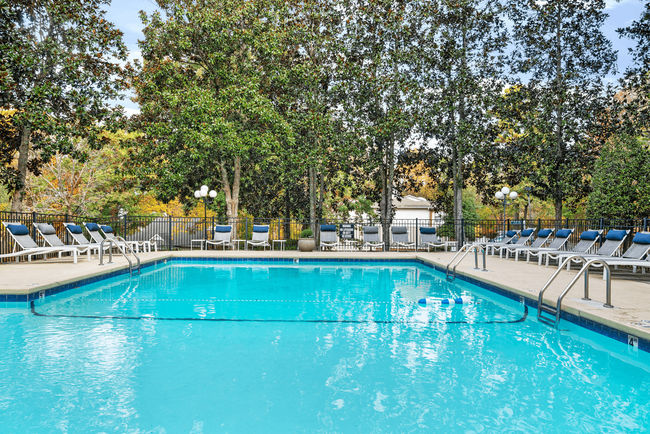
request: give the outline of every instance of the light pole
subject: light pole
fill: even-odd
[[[504,237],[506,232],[506,222],[505,218],[506,212],[506,206],[512,204],[513,202],[508,203],[507,199],[508,195],[512,201],[518,197],[518,193],[514,191],[511,192],[508,187],[503,187],[501,190],[496,192],[495,197],[499,200],[503,200],[503,227],[504,225],[503,231]]]
[[[204,240],[207,240],[207,198],[208,194],[212,201],[217,195],[216,190],[210,190],[208,193],[208,187],[204,184],[200,189],[194,192],[194,197],[202,201],[204,205]]]

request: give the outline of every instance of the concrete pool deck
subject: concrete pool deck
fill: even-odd
[[[605,282],[602,278],[602,271],[590,274],[590,301],[581,300],[583,293],[583,278],[578,281],[563,302],[562,310],[566,312],[650,341],[650,273],[643,275],[637,270],[636,279],[619,278],[624,274],[615,273],[612,282],[612,299],[613,309],[602,307],[605,300]],[[129,265],[122,255],[114,255],[114,263],[99,267],[96,255],[88,262],[85,256],[81,256],[75,265],[70,258],[0,264],[0,295],[25,295],[124,269]],[[167,258],[271,258],[382,259],[419,259],[443,267],[453,258],[456,252],[333,252],[261,251],[241,250],[229,251],[213,250],[207,251],[184,251],[141,253],[140,257],[143,264]],[[523,261],[506,260],[491,256],[487,258],[487,272],[474,269],[474,258],[471,253],[457,267],[457,273],[486,282],[532,300],[537,300],[539,291],[556,270],[556,266],[545,267]],[[571,271],[562,271],[545,295],[545,303],[554,305],[558,296],[576,275],[579,267],[575,266]],[[11,302],[4,302],[0,306],[17,305]],[[630,271],[626,271],[626,277],[633,276]]]

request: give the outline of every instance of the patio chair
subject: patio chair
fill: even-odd
[[[446,253],[451,242],[441,241],[437,236],[435,227],[419,227],[420,233],[420,246],[417,246],[422,248],[426,247],[428,252],[430,252],[430,249],[433,248],[444,247]]]
[[[537,237],[530,246],[513,245],[502,247],[500,250],[500,257],[502,256],[502,252],[505,251],[506,259],[508,259],[510,253],[514,253],[516,262],[518,258],[520,252],[523,252],[529,249],[533,249],[542,248],[549,240],[555,229],[543,229],[539,231]]]
[[[521,231],[520,236],[516,240],[498,248],[499,250],[499,255],[501,259],[503,256],[504,249],[510,248],[514,248],[526,246],[526,245],[530,240],[534,234],[536,230],[535,228],[528,228]],[[495,249],[498,247],[492,245],[492,255],[494,256]]]
[[[61,241],[56,234],[56,229],[52,225],[45,223],[38,223],[34,222],[33,224],[35,228],[45,241],[51,247],[66,247],[66,244]],[[74,247],[78,250],[79,254],[86,253],[89,262],[91,259],[91,251],[94,249],[99,251],[99,248],[88,245],[84,246],[78,245],[76,246],[67,246],[70,247]]]
[[[475,244],[479,244],[485,248],[486,253],[489,253],[489,250],[494,247],[496,248],[500,248],[510,243],[518,236],[520,231],[516,230],[509,230],[506,234],[503,240],[499,242],[495,242],[477,243]],[[493,254],[494,256],[494,250],[492,250]]]
[[[319,247],[321,251],[327,247],[339,250],[337,248],[339,243],[339,239],[336,230],[336,225],[328,225],[324,224],[320,226],[320,242]]]
[[[564,248],[574,230],[575,229],[570,229],[562,229],[557,231],[555,238],[551,242],[548,247],[536,248],[526,248],[527,263],[529,263],[531,256],[538,256],[538,265],[541,265],[542,260],[543,256],[543,252],[547,251],[551,252],[556,251],[563,251]],[[518,260],[518,251],[516,255],[516,260]]]
[[[83,234],[83,228],[75,223],[63,223],[63,224],[67,231],[73,239],[75,243],[81,246],[87,246],[93,249],[97,249],[98,252],[101,244],[97,243],[91,243]],[[106,250],[110,247],[105,245],[104,250]]]
[[[250,244],[251,247],[263,247],[264,251],[267,246],[271,249],[271,245],[269,243],[269,225],[254,225],[253,228],[252,240],[247,240],[247,248]]]
[[[620,249],[630,231],[628,230],[609,230],[606,235],[605,241],[595,254],[591,255],[582,255],[587,261],[590,259],[601,259],[614,256]],[[557,255],[558,267],[560,267],[564,261],[564,259],[572,255],[572,253],[566,253]],[[575,258],[566,262],[567,270],[569,272],[572,262],[578,263],[583,262],[581,258]]]
[[[650,267],[650,255],[648,255],[650,248],[650,232],[644,232],[638,232],[634,237],[631,245],[621,257],[608,257],[603,259],[611,268],[612,264],[616,269],[620,266],[632,266],[632,272],[635,273],[637,268],[641,268],[643,274],[645,274],[645,269]],[[605,270],[603,270],[603,278],[606,278]],[[593,258],[584,258],[588,260]],[[645,260],[642,259],[646,256]]]
[[[379,235],[379,227],[375,226],[362,226],[363,236],[363,243],[362,248],[368,247],[371,252],[373,248],[383,248],[385,244],[381,239]]]
[[[234,250],[234,245],[231,240],[232,236],[232,226],[228,225],[216,225],[214,228],[214,235],[213,240],[206,240],[206,250],[208,249],[208,245],[222,246],[223,251],[228,246]]]
[[[151,251],[151,247],[149,241],[138,241],[134,240],[128,241],[127,239],[126,243],[129,247],[137,253],[139,253],[141,247],[143,252]],[[111,226],[105,225],[98,225],[105,238],[110,239],[115,239],[114,231]],[[115,240],[115,242],[122,244],[122,242]]]
[[[592,250],[595,244],[599,239],[602,234],[603,230],[589,230],[581,232],[580,240],[577,245],[573,247],[570,251],[563,250],[553,251],[539,251],[540,255],[538,264],[541,264],[543,257],[546,257],[545,263],[547,268],[548,267],[550,259],[558,259],[559,255],[574,254],[586,254],[591,250]]]
[[[407,250],[416,248],[416,243],[409,240],[409,232],[406,226],[393,226],[392,228],[391,226],[392,244],[396,246],[398,253],[401,246],[402,247]]]
[[[28,256],[28,262],[31,262],[31,256],[42,255],[47,259],[47,254],[54,253],[58,253],[58,257],[61,258],[61,254],[67,252],[73,254],[73,262],[77,264],[77,259],[79,251],[76,247],[72,246],[54,247],[41,247],[31,238],[29,230],[25,225],[18,223],[6,222],[2,222],[9,233],[14,242],[12,256],[4,256],[9,257],[15,256],[17,262],[19,262],[19,256]],[[16,250],[17,246],[21,246],[22,252],[17,252]]]

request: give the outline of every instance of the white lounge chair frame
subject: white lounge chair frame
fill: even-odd
[[[379,235],[379,227],[375,226],[362,226],[363,236],[363,242],[362,249],[368,247],[370,252],[374,248],[379,248],[379,247],[383,248],[385,244],[381,239]],[[376,231],[371,229],[371,233],[366,231],[370,228],[376,228]]]
[[[420,232],[420,244],[416,250],[422,247],[422,248],[426,247],[428,253],[432,247],[434,250],[439,247],[443,247],[446,253],[448,251],[448,247],[454,242],[441,241],[436,233],[430,234]]]
[[[2,222],[6,230],[10,235],[13,240],[13,253],[2,257],[15,257],[18,263],[21,256],[28,256],[28,262],[31,262],[31,256],[43,255],[44,259],[47,260],[47,255],[53,253],[58,253],[58,257],[61,258],[61,254],[67,252],[71,253],[73,256],[73,262],[77,263],[79,251],[76,247],[72,246],[58,247],[42,247],[37,244],[30,235],[23,235],[21,239],[17,237],[9,230],[8,225],[21,225],[23,223]],[[17,252],[16,250],[17,246],[21,246],[22,252]],[[27,243],[28,240],[32,243]]]
[[[206,247],[206,251],[208,249],[208,245],[221,246],[224,251],[227,246],[234,250],[234,245],[231,240],[232,238],[232,226],[228,225],[215,225],[215,228],[213,230],[213,240],[205,240]],[[216,228],[227,228],[230,229],[226,232],[218,232]]]
[[[331,248],[338,251],[339,239],[336,229],[332,230],[323,230],[323,225],[321,225],[320,234],[320,238],[319,249],[323,250],[326,248]]]
[[[253,226],[260,226],[268,228],[266,232],[257,232],[253,231],[252,238],[251,240],[247,240],[246,245],[248,249],[248,246],[255,247],[263,247],[264,251],[268,246],[271,250],[271,246],[269,242],[269,225],[255,225]]]
[[[392,243],[396,248],[399,253],[400,247],[402,247],[407,251],[411,249],[415,250],[417,244],[413,241],[410,241],[409,237],[410,233],[408,229],[404,226],[392,226],[391,231]]]
[[[80,254],[86,253],[88,261],[92,260],[91,259],[91,253],[93,248],[89,245],[84,246],[78,245],[67,245],[60,240],[56,234],[44,234],[39,225],[48,224],[44,223],[33,222],[33,225],[36,231],[40,234],[43,239],[45,243],[49,244],[50,247],[72,247],[77,249]],[[97,252],[100,250],[96,247]]]

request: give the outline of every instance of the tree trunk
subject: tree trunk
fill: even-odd
[[[234,233],[237,234],[237,228],[238,206],[240,186],[241,168],[241,157],[237,156],[234,160],[234,167],[233,165],[234,175],[232,190],[230,183],[227,170],[224,162],[220,160],[220,164],[222,179],[222,186],[226,200],[226,212],[228,220],[233,226]]]
[[[27,170],[27,166],[29,155],[29,150],[31,131],[31,127],[27,125],[22,128],[21,135],[21,140],[19,150],[18,165],[17,169],[19,174],[19,179],[21,187],[14,192],[12,197],[11,210],[13,212],[22,212],[22,203],[23,199],[22,195],[25,189]]]
[[[317,217],[317,203],[316,205],[317,197],[317,185],[316,172],[313,166],[309,166],[309,189],[310,211],[310,226],[314,234],[316,230],[315,222]]]
[[[561,24],[562,16],[561,5],[558,3],[558,16],[556,24],[556,87],[558,103],[556,125],[556,138],[557,154],[555,164],[555,175],[554,173],[556,191],[554,192],[555,204],[555,220],[562,220],[563,198],[563,193],[560,189],[561,183],[561,174],[564,157],[563,134],[563,101],[562,103],[564,89],[562,75],[562,53]]]
[[[452,165],[453,171],[453,209],[454,229],[456,241],[460,243],[462,236],[462,221],[463,217],[462,204],[462,187],[463,183],[462,166],[462,157],[456,145],[453,146],[452,157],[453,161]],[[458,245],[458,249],[462,246]]]

